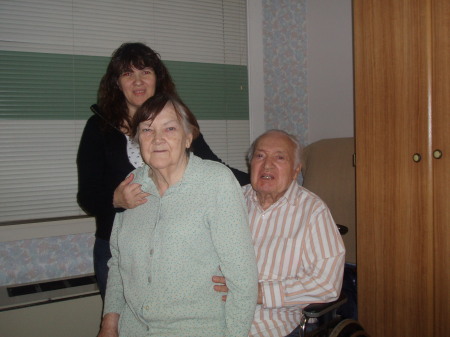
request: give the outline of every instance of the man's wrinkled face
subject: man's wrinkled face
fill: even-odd
[[[289,186],[297,177],[301,168],[300,164],[296,164],[295,145],[289,137],[279,132],[270,132],[258,140],[256,144],[251,162],[251,182],[252,186],[259,196],[265,197],[270,196],[274,202],[284,195]]]

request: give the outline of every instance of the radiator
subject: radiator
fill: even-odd
[[[102,302],[93,274],[74,277],[43,281],[35,283],[6,286],[0,287],[0,337],[95,337],[98,332],[101,319]]]

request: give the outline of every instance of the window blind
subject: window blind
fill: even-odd
[[[161,54],[173,77],[181,96],[197,116],[206,139],[217,155],[232,166],[246,170],[245,153],[249,144],[247,72],[246,0],[153,1],[117,0],[100,1],[68,0],[1,0],[0,5],[0,223],[70,216],[83,215],[76,202],[77,177],[75,160],[80,137],[86,121],[91,115],[89,106],[95,102],[99,82],[106,68],[111,53],[123,42],[135,41],[144,42]]]

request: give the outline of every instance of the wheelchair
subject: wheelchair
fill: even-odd
[[[332,138],[317,141],[307,146],[304,150],[304,157],[302,170],[303,176],[303,186],[321,197],[329,207],[337,224],[340,233],[344,236],[347,232],[352,235],[347,236],[346,249],[354,255],[356,251],[355,186],[354,143],[354,138]],[[369,336],[358,322],[357,314],[356,277],[356,264],[346,263],[344,271],[344,280],[340,298],[334,302],[322,304],[312,304],[303,309],[303,314],[300,332],[300,336],[311,337],[338,337]],[[313,325],[318,326],[315,330],[305,332],[306,323],[314,319],[319,321]],[[355,261],[357,256],[354,256],[350,261]],[[340,222],[348,226],[339,225]]]
[[[357,287],[356,280],[356,266],[346,262],[344,269],[344,275],[343,284],[340,296],[337,300],[327,303],[323,303],[311,304],[303,309],[300,325],[299,334],[300,337],[346,337],[369,336],[357,320],[357,306],[356,291]],[[341,235],[345,235],[348,231],[348,227],[337,224],[338,229]],[[307,329],[308,322],[313,321],[315,322],[309,326],[314,329]]]
[[[338,300],[328,303],[312,304],[304,308],[300,324],[299,337],[352,337],[363,336],[370,337],[368,335],[358,321],[351,318],[345,318],[337,313],[339,307],[346,303],[347,299],[346,295],[342,293]],[[308,323],[311,319],[315,319],[318,323],[314,323],[315,328],[311,331],[307,331],[307,327]]]

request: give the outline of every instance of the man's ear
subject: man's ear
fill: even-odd
[[[293,181],[294,179],[295,181],[298,177],[301,171],[302,165],[303,164],[297,164],[299,165],[295,168],[294,173]]]

